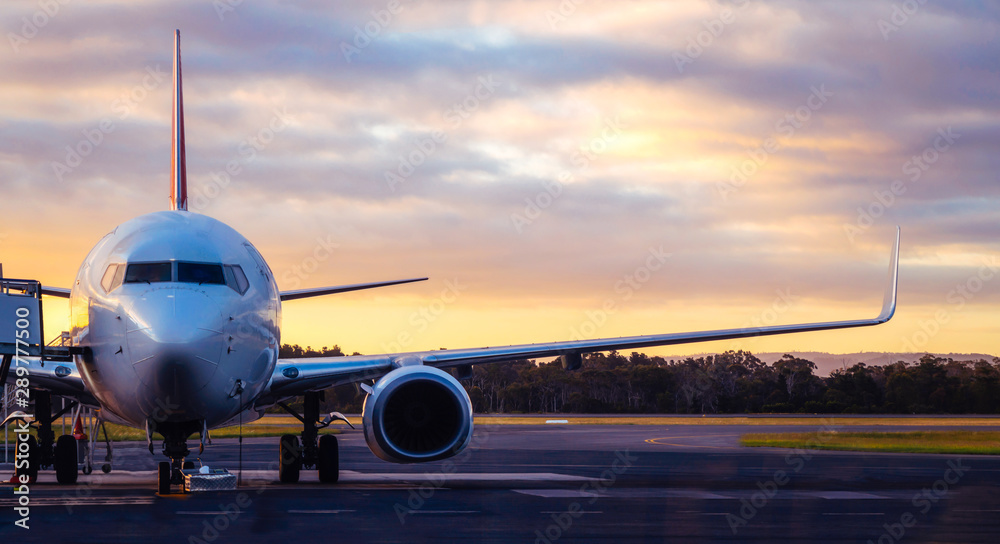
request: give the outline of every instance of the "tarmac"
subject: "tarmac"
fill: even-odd
[[[337,484],[319,484],[315,471],[303,470],[299,484],[287,485],[276,482],[277,438],[229,439],[216,439],[196,462],[240,474],[242,485],[236,491],[157,495],[155,466],[162,456],[149,454],[144,442],[115,443],[115,470],[82,475],[75,486],[56,485],[53,471],[43,471],[30,489],[28,530],[15,525],[19,497],[6,490],[0,497],[0,538],[21,542],[276,542],[283,538],[359,542],[699,542],[996,542],[1000,531],[1000,456],[966,456],[835,452],[740,447],[738,437],[747,432],[810,431],[810,427],[775,425],[539,425],[478,425],[470,448],[450,460],[418,465],[398,465],[379,460],[368,450],[361,432],[347,429],[340,435],[342,476]],[[920,430],[916,427],[877,426],[877,430]]]

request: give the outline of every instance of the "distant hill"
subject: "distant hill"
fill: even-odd
[[[832,371],[845,366],[849,367],[860,362],[870,366],[891,364],[901,360],[907,363],[915,363],[927,353],[906,353],[864,352],[844,354],[834,354],[823,352],[796,352],[781,352],[753,353],[762,361],[770,364],[780,359],[785,353],[814,362],[817,366],[816,376],[828,376]],[[947,354],[932,354],[938,357],[949,358],[957,361],[978,360],[983,359],[991,363],[996,356],[978,353],[964,354],[949,353]],[[716,354],[710,353],[701,353],[701,354],[677,356],[665,356],[664,359],[681,359],[689,357],[699,357]]]

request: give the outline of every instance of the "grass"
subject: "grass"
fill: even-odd
[[[300,434],[302,427],[300,423],[292,418],[296,425],[273,424],[269,422],[244,424],[242,436],[247,438],[254,437],[278,437],[285,434]],[[113,441],[146,441],[145,431],[112,423],[106,424],[109,439]],[[235,438],[240,436],[238,425],[211,430],[209,434],[212,439],[225,438]],[[61,424],[53,424],[53,431],[56,437],[61,436],[64,432]],[[340,430],[336,428],[327,428],[319,431],[319,434],[340,434]],[[104,437],[103,433],[97,433],[89,439],[103,441]],[[154,442],[159,442],[163,438],[157,433],[153,433]],[[72,434],[72,425],[67,425],[65,433]],[[14,435],[12,431],[8,436],[8,440],[14,440]],[[37,437],[36,431],[32,429],[31,434]],[[193,435],[196,440],[198,435]]]
[[[878,452],[1000,455],[1000,431],[929,431],[907,432],[834,432],[785,433],[755,433],[743,435],[740,440],[742,445],[752,447],[769,447]]]
[[[865,417],[830,415],[818,417],[790,417],[756,416],[720,417],[716,416],[696,417],[660,416],[623,416],[595,417],[556,414],[541,416],[475,416],[475,423],[486,425],[544,425],[547,420],[568,420],[568,424],[587,425],[732,425],[767,426],[779,425],[802,426],[832,425],[845,426],[863,425],[868,426],[977,426],[1000,427],[1000,418],[974,417],[895,417],[891,416]]]
[[[617,416],[595,417],[582,415],[546,414],[539,416],[515,415],[476,415],[474,421],[476,425],[545,425],[547,420],[567,420],[569,425],[652,425],[687,426],[691,425],[802,426],[832,425],[843,426],[967,426],[1000,427],[1000,418],[976,417],[865,417],[830,415],[818,417],[775,417],[766,415],[729,417],[709,416]],[[243,437],[274,437],[289,433],[300,434],[302,426],[300,422],[291,415],[271,415],[243,425]],[[114,424],[107,424],[109,437],[117,441],[145,441],[144,431]],[[238,426],[215,429],[210,432],[211,438],[234,438],[239,436]],[[331,427],[319,432],[336,434],[346,427],[343,423],[336,423]],[[355,415],[347,417],[356,428],[360,428],[361,418]],[[62,426],[57,423],[52,426],[56,436],[62,435]],[[156,441],[162,440],[157,434],[153,436]],[[71,431],[73,425],[69,425],[66,431]],[[103,440],[103,436],[90,438]]]

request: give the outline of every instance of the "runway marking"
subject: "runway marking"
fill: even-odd
[[[728,500],[733,497],[692,489],[646,489],[625,488],[621,489],[608,489],[598,493],[591,491],[587,491],[567,489],[512,489],[517,493],[544,498],[603,498],[608,497],[620,499],[649,498],[678,498]]]
[[[453,473],[449,474],[435,473],[362,473],[350,471],[341,471],[341,481],[350,483],[368,480],[369,481],[396,482],[421,482],[432,481],[446,486],[454,482],[469,481],[544,481],[577,482],[583,483],[597,479],[589,477],[545,472],[517,473],[498,473],[494,472],[472,473]]]
[[[546,514],[544,515],[555,514],[559,515],[567,513],[565,511],[541,511],[540,514]],[[573,514],[603,514],[603,511],[577,511]]]
[[[358,510],[351,510],[343,509],[341,510],[288,510],[287,512],[291,514],[329,514],[352,513]]]
[[[516,493],[546,498],[590,498],[607,496],[593,492],[587,492],[578,490],[566,489],[531,489],[523,490],[515,489],[511,490]]]
[[[106,506],[129,505],[147,505],[154,504],[155,500],[154,496],[144,497],[93,497],[35,497],[31,499],[30,505],[41,507],[70,506]],[[11,507],[18,506],[18,499],[0,499],[0,507]]]
[[[480,511],[462,510],[411,510],[407,513],[412,514],[442,514],[446,515],[469,514],[473,514],[480,513]]]
[[[557,498],[561,499],[574,498],[655,499],[733,500],[744,498],[754,490],[738,489],[729,489],[722,491],[712,491],[688,488],[675,489],[653,488],[610,488],[599,492],[569,489],[511,489],[516,493],[544,498]],[[883,494],[877,494],[843,491],[800,491],[790,490],[778,492],[774,499],[780,501],[789,500],[820,499],[837,501],[850,500],[880,500],[893,499],[892,494],[910,496],[910,492],[887,492]]]
[[[646,439],[644,442],[656,445],[666,445],[678,447],[693,448],[729,449],[731,449],[735,446],[717,446],[690,444],[683,444],[668,442],[660,442],[663,440],[671,440],[689,438],[725,437],[730,437],[739,436],[739,434],[726,433],[728,434],[695,435],[677,436],[672,436],[657,438]]]
[[[594,464],[566,464],[550,465],[562,468],[607,468],[607,463],[596,463]],[[517,467],[536,467],[541,466],[537,463],[514,463],[504,466]]]
[[[233,512],[217,511],[176,511],[175,514],[180,515],[225,515],[230,514]]]
[[[872,499],[884,499],[888,497],[868,493],[845,491],[822,491],[818,492],[802,492],[802,493],[815,496],[820,498],[834,500]]]

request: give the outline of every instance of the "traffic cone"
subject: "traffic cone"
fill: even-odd
[[[76,440],[84,440],[89,437],[84,433],[81,417],[79,413],[74,426],[73,435]]]

